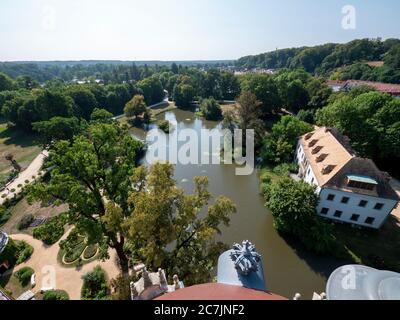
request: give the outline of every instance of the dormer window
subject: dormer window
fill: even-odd
[[[348,175],[347,178],[347,183],[348,187],[366,190],[373,191],[379,183],[374,179],[370,177],[358,175]]]
[[[308,145],[309,148],[311,148],[315,146],[318,142],[318,141],[319,140],[315,139],[311,141]]]
[[[320,155],[316,158],[316,162],[319,163],[324,161],[328,156],[328,154],[322,154]]]
[[[322,146],[318,146],[314,148],[311,153],[312,153],[313,155],[318,153],[324,148]]]
[[[315,134],[313,133],[308,133],[305,137],[305,139],[307,142],[310,138],[311,140],[311,137]]]
[[[322,174],[325,175],[329,174],[334,170],[336,166],[334,165],[326,165],[328,166],[324,166],[322,170]]]

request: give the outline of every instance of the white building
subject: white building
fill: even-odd
[[[299,176],[308,183],[316,186],[320,199],[317,213],[324,217],[370,228],[379,229],[398,203],[398,196],[389,184],[390,176],[386,173],[379,170],[372,160],[358,157],[350,146],[349,139],[341,134],[335,129],[323,127],[301,137],[297,147],[295,159],[299,166]]]

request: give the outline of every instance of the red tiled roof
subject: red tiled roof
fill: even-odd
[[[205,284],[197,285],[185,288],[169,293],[163,295],[155,299],[158,300],[181,300],[185,301],[196,300],[210,301],[221,300],[227,301],[228,300],[232,300],[236,301],[241,300],[289,300],[286,298],[267,292],[244,288],[244,287],[228,285],[216,283]]]
[[[369,86],[381,92],[393,94],[400,95],[400,85],[398,84],[394,84],[375,82],[370,81],[352,80],[348,80],[347,82],[346,80],[346,85],[364,85]]]

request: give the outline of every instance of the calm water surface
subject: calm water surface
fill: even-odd
[[[332,258],[316,256],[305,251],[295,242],[286,240],[279,235],[273,227],[272,215],[264,205],[264,201],[259,191],[260,182],[258,170],[249,176],[235,176],[235,165],[177,165],[175,171],[175,178],[181,187],[191,193],[193,186],[192,179],[196,176],[208,176],[210,184],[209,190],[216,196],[224,195],[232,199],[237,206],[237,213],[232,215],[230,226],[222,228],[221,240],[229,245],[247,239],[255,244],[257,251],[263,256],[264,271],[268,289],[273,292],[291,298],[299,291],[305,300],[311,298],[314,291],[319,293],[325,290],[326,280],[330,273],[344,262]],[[175,110],[158,116],[159,118],[177,122],[176,130],[193,129],[199,132],[203,129],[219,129],[218,123],[203,120],[197,117],[192,111]],[[145,140],[145,131],[133,127],[131,135]],[[218,154],[218,150],[210,150],[209,154]]]

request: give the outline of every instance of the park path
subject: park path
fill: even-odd
[[[47,276],[46,269],[49,266],[53,267],[55,272],[56,287],[53,289],[65,290],[69,295],[71,300],[80,300],[81,286],[82,288],[83,281],[81,277],[86,273],[98,265],[100,265],[107,274],[109,279],[115,278],[119,273],[119,269],[116,263],[116,255],[114,251],[110,250],[110,258],[104,262],[97,260],[91,262],[79,268],[73,267],[68,268],[63,266],[57,261],[57,257],[59,249],[59,242],[66,238],[69,232],[67,232],[56,244],[49,246],[44,245],[42,241],[33,238],[32,236],[24,234],[17,234],[9,236],[14,240],[24,241],[31,245],[34,249],[34,252],[28,261],[18,266],[13,270],[14,272],[26,266],[32,267],[35,271],[36,277],[36,286],[31,290],[35,293],[40,292],[42,285],[42,280]],[[44,273],[42,275],[42,269]]]
[[[30,182],[34,181],[33,176],[37,178],[42,166],[45,159],[48,155],[48,152],[44,149],[30,164],[26,169],[19,174],[17,178],[8,185],[4,190],[0,192],[0,205],[4,203],[8,199],[12,198],[16,194],[22,191],[19,185],[26,186],[26,179]],[[15,189],[15,192],[11,192],[12,189]],[[3,194],[5,196],[3,199]]]

